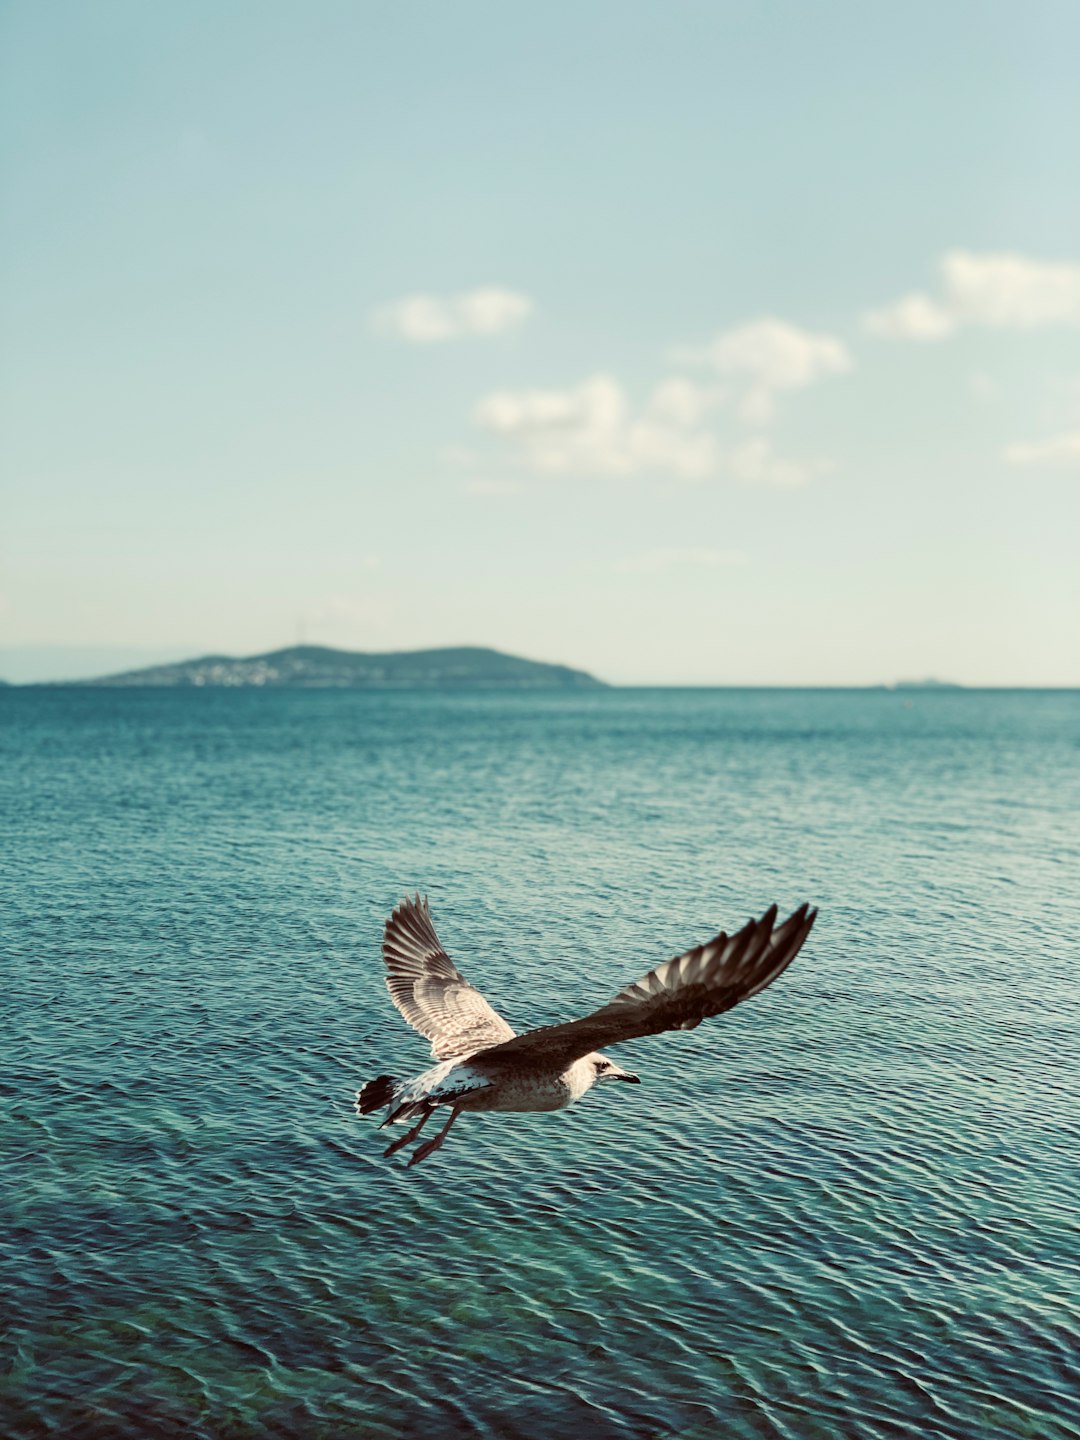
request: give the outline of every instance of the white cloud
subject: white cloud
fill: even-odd
[[[1043,441],[1013,444],[1005,449],[1004,458],[1008,463],[1020,466],[1035,466],[1051,468],[1080,469],[1080,431],[1052,437]]]
[[[734,549],[719,549],[692,546],[688,547],[658,547],[619,561],[615,567],[620,573],[635,574],[657,574],[672,570],[715,569],[741,566],[747,564],[747,557],[744,552]]]
[[[673,377],[655,386],[646,408],[646,417],[658,423],[679,426],[692,426],[700,422],[708,411],[723,403],[727,393],[716,387],[703,387],[682,377]]]
[[[830,376],[846,374],[854,367],[851,356],[841,340],[828,334],[815,334],[775,318],[763,318],[720,333],[703,350],[679,352],[682,358],[711,365],[719,375],[741,386],[738,402],[739,416],[748,424],[761,426],[769,423],[774,416],[776,397],[780,392],[804,388]]]
[[[479,426],[514,443],[518,461],[534,471],[552,474],[626,475],[646,470],[669,471],[685,479],[699,479],[715,470],[715,441],[709,432],[695,426],[709,405],[717,401],[708,392],[685,381],[668,381],[654,390],[640,418],[632,417],[622,387],[610,375],[598,374],[567,390],[498,391],[484,397],[476,407],[474,419]]]
[[[869,333],[885,338],[930,341],[940,340],[952,334],[956,327],[956,320],[934,300],[922,293],[912,293],[889,306],[865,313],[864,326]]]
[[[457,304],[463,327],[469,333],[479,335],[497,334],[525,320],[533,309],[533,302],[525,295],[504,289],[492,287],[470,292],[459,297]]]
[[[726,454],[719,452],[714,434],[703,425],[710,412],[725,402],[727,392],[676,377],[656,385],[637,417],[632,414],[621,386],[611,375],[598,374],[567,390],[496,391],[480,401],[473,415],[478,426],[511,442],[517,464],[547,474],[626,475],[642,472],[669,472],[692,482],[725,469],[740,484],[785,488],[801,487],[830,467],[819,461],[802,461],[778,455],[766,437],[749,438]],[[804,360],[801,370],[794,366],[785,373],[791,376],[813,374],[815,360]],[[696,563],[706,563],[704,556],[730,556],[731,552],[697,549]],[[769,374],[780,375],[779,363]]]
[[[955,249],[944,254],[939,261],[942,294],[936,299],[920,293],[909,295],[889,306],[868,312],[863,317],[864,327],[871,333],[888,338],[915,340],[941,339],[965,324],[1000,329],[1032,329],[1060,325],[1080,325],[1080,265],[1040,261],[1009,252],[977,253]]]
[[[605,433],[617,428],[621,422],[624,406],[621,388],[610,376],[597,375],[571,390],[535,390],[494,392],[480,401],[476,413],[477,422],[484,428],[503,434],[549,435],[557,432],[576,433]]]
[[[988,326],[1007,328],[1030,328],[1059,324],[1080,324],[1080,265],[1039,262],[1009,252],[979,255],[964,251],[952,251],[943,257],[941,263],[943,287],[948,307],[960,319]]]
[[[427,344],[468,336],[489,336],[501,333],[524,321],[533,310],[533,301],[523,294],[499,287],[486,287],[454,296],[413,295],[379,307],[373,314],[373,325],[379,332],[414,343]]]
[[[799,461],[777,456],[768,438],[758,437],[746,441],[734,449],[727,457],[727,468],[740,484],[788,489],[798,488],[806,484],[826,467],[820,463]]]

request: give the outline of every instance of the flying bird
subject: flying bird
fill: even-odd
[[[776,905],[731,936],[724,933],[660,965],[586,1017],[517,1034],[449,960],[434,930],[427,899],[416,896],[399,904],[385,925],[382,949],[391,999],[408,1022],[430,1041],[437,1065],[405,1082],[384,1074],[363,1085],[355,1101],[360,1116],[388,1107],[383,1125],[418,1121],[384,1151],[388,1157],[414,1141],[436,1109],[448,1112],[443,1129],[413,1151],[408,1163],[414,1165],[438,1150],[461,1112],[538,1112],[565,1109],[599,1082],[612,1079],[637,1084],[640,1078],[602,1054],[602,1047],[674,1029],[689,1029],[757,994],[778,978],[802,947],[818,914],[805,903],[778,926]]]

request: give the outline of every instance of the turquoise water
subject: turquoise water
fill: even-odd
[[[0,695],[2,1014],[0,1021],[0,1290],[3,1314],[0,1432],[6,1437],[548,1437],[784,1437],[788,1440],[919,1436],[1051,1440],[1079,1436],[1077,1215],[1080,883],[1080,694],[620,692],[543,696],[25,690]],[[352,1093],[365,1078],[424,1069],[429,1052],[392,1009],[379,972],[380,927],[397,898],[426,890],[444,946],[518,1028],[583,1013],[657,962],[777,903],[816,902],[822,914],[803,954],[768,993],[700,1029],[636,1042],[615,1053],[644,1083],[600,1088],[565,1115],[463,1117],[439,1154],[411,1171],[380,1156],[387,1137],[352,1113]]]

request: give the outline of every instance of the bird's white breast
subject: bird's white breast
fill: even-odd
[[[561,1110],[581,1098],[596,1080],[596,1070],[591,1060],[580,1059],[564,1070],[538,1070],[528,1067],[489,1070],[484,1067],[480,1053],[471,1057],[443,1062],[398,1088],[394,1099],[400,1106],[427,1102],[456,1104],[468,1111],[543,1112]]]
[[[580,1059],[564,1071],[538,1071],[526,1069],[510,1069],[495,1078],[492,1086],[469,1097],[466,1105],[470,1110],[536,1112],[562,1110],[580,1098],[595,1081],[596,1073],[592,1063]]]

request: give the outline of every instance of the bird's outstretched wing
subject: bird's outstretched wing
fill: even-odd
[[[692,1029],[703,1020],[723,1012],[760,992],[780,975],[802,947],[818,913],[804,904],[777,928],[777,906],[730,937],[723,932],[707,943],[664,963],[614,997],[609,1003],[586,1018],[529,1031],[484,1052],[483,1066],[520,1064],[565,1067],[580,1057],[616,1043],[677,1028]]]
[[[427,898],[417,896],[398,905],[386,923],[382,948],[391,998],[406,1020],[432,1043],[432,1054],[442,1061],[496,1045],[515,1036],[515,1032],[476,989],[466,981],[443,950],[432,925]]]

